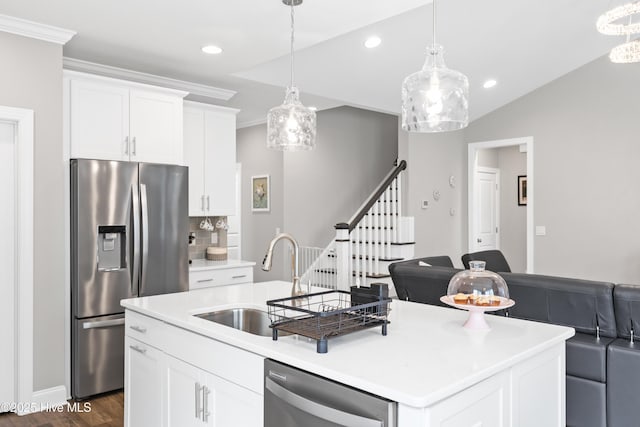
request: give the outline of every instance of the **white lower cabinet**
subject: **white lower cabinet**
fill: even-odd
[[[164,427],[162,409],[166,407],[163,394],[164,384],[164,378],[165,354],[160,350],[137,340],[127,335],[125,341],[125,425],[133,427],[142,426]]]
[[[250,427],[262,425],[262,395],[250,391],[180,360],[169,356],[167,365],[168,413],[168,420],[167,427],[212,426],[219,426]]]
[[[160,348],[156,348],[131,336],[137,331],[128,327],[125,342],[125,427],[224,427],[228,426],[241,427],[261,426],[263,421],[263,397],[254,381],[247,388],[231,381],[245,376],[242,362],[250,361],[249,365],[261,365],[262,358],[256,355],[175,327],[152,319],[145,326],[145,335],[158,338]],[[131,326],[134,320],[140,323],[146,316],[126,311]],[[229,366],[234,366],[236,371],[229,371]],[[186,349],[184,343],[190,343],[190,348]],[[253,373],[256,369],[248,369]]]
[[[247,267],[240,267],[224,269],[212,269],[189,272],[189,289],[191,290],[215,286],[249,283],[253,282],[253,269],[252,265]]]

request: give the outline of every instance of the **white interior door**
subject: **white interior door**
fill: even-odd
[[[499,182],[499,170],[488,168],[479,168],[476,174],[477,201],[476,207],[473,211],[476,216],[475,239],[475,250],[479,251],[495,249],[499,248]]]
[[[15,402],[15,351],[16,325],[15,320],[16,254],[16,238],[15,234],[16,226],[16,179],[16,158],[15,154],[16,146],[16,132],[14,123],[0,121],[0,201],[0,236],[0,271],[3,277],[0,281],[0,323],[2,327],[2,342],[0,349],[0,402]]]

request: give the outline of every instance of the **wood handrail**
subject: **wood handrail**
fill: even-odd
[[[357,225],[376,202],[391,184],[396,177],[404,170],[406,169],[407,165],[406,161],[402,160],[394,169],[390,171],[380,185],[360,208],[354,216],[350,219],[348,223],[339,223],[335,225],[335,229],[348,229],[350,233]]]

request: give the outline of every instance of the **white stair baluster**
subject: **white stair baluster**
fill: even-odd
[[[385,229],[386,227],[385,234],[385,258],[391,258],[391,250],[390,246],[391,238],[391,223],[390,194],[390,190],[388,186],[384,193],[385,202],[384,221]]]
[[[396,176],[397,186],[397,196],[398,212],[398,216],[401,217],[402,215],[402,179],[401,175]]]
[[[381,202],[379,199],[375,204],[373,209],[374,225],[374,251],[375,255],[373,272],[376,274],[379,274],[379,263],[380,253],[381,239],[380,220],[379,209]]]

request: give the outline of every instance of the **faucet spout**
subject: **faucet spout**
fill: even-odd
[[[300,287],[300,282],[298,261],[299,253],[299,246],[297,242],[293,237],[293,236],[287,233],[281,233],[271,240],[266,254],[263,260],[262,270],[266,271],[270,271],[272,266],[273,251],[278,241],[283,240],[288,240],[293,245],[292,261],[292,296],[297,296],[305,294]]]

